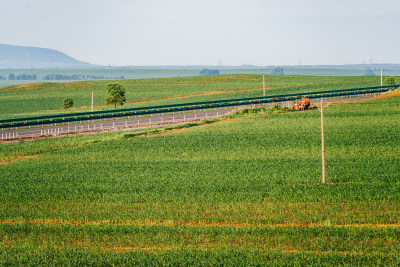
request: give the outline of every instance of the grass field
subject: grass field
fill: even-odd
[[[202,101],[235,98],[262,96],[262,75],[220,75],[222,76],[146,79],[123,80],[117,81],[126,88],[127,101],[126,108],[132,107]],[[104,106],[104,100],[106,96],[105,86],[111,81],[83,81],[71,83],[40,83],[7,87],[0,88],[0,119],[32,116],[67,112],[62,107],[64,98],[71,97],[74,101],[74,109],[68,112],[90,111],[91,95],[94,91],[94,100],[95,110],[113,109],[113,106]],[[358,87],[376,86],[380,85],[380,77],[331,77],[287,76],[266,75],[267,95],[342,89]]]
[[[321,184],[320,114],[318,110],[277,114],[257,114],[249,116],[234,116],[206,125],[156,134],[158,130],[137,131],[88,136],[69,137],[0,145],[0,264],[106,264],[247,265],[252,264],[345,265],[396,266],[400,264],[400,135],[398,128],[400,109],[400,95],[385,98],[325,108],[325,142],[328,184]]]

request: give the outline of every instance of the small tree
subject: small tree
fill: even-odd
[[[385,80],[385,84],[388,85],[396,85],[396,82],[394,76],[390,76],[392,77],[387,77]]]
[[[376,76],[374,72],[370,69],[366,69],[364,73],[365,76]]]
[[[274,69],[271,74],[276,75],[284,75],[284,71],[282,67],[278,67]]]
[[[68,98],[65,99],[63,103],[63,105],[64,109],[68,109],[72,107],[74,103],[72,99],[68,97]]]
[[[117,83],[111,83],[106,86],[107,94],[107,96],[105,100],[106,105],[110,104],[114,104],[115,110],[117,104],[121,105],[121,106],[126,102],[125,91],[124,87],[121,84]]]
[[[216,75],[220,75],[220,71],[217,69],[202,69],[199,74],[201,76],[207,76]]]

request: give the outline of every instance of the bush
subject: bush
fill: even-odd
[[[271,74],[276,75],[284,75],[284,71],[282,67],[278,67],[274,69]]]
[[[392,77],[387,77],[385,80],[385,84],[388,85],[396,85],[396,82],[394,76],[390,76]]]
[[[217,69],[202,69],[199,74],[201,76],[207,76],[216,75],[220,75],[220,71]]]
[[[274,113],[282,113],[289,112],[293,111],[293,110],[286,107],[282,107],[277,104],[275,104],[270,108],[268,109],[263,107],[255,108],[247,108],[239,110],[230,115],[225,116],[231,118],[238,117],[248,115],[256,114],[261,113],[265,113],[269,114]]]
[[[366,69],[364,73],[364,76],[376,76],[374,72],[370,69]]]
[[[66,98],[63,103],[63,105],[64,109],[68,109],[72,107],[74,103],[72,99],[70,98]]]

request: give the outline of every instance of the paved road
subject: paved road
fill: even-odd
[[[79,132],[107,131],[114,130],[120,130],[124,128],[142,128],[153,127],[157,125],[176,125],[184,122],[197,121],[203,119],[209,119],[224,115],[237,109],[230,108],[226,109],[191,112],[180,114],[172,114],[142,117],[131,117],[127,119],[123,119],[103,121],[96,121],[76,123],[68,125],[60,125],[52,126],[36,127],[2,131],[0,133],[0,142],[18,139],[53,136],[78,133]],[[324,99],[324,103],[347,101],[356,101],[370,98],[374,96],[368,95],[370,96],[359,96],[331,99]],[[293,106],[293,102],[278,103],[283,106]],[[313,99],[311,104],[316,104],[320,103],[320,99]],[[266,105],[267,108],[273,105],[271,104]]]
[[[45,136],[50,136],[70,134],[81,132],[103,131],[116,130],[126,128],[144,128],[157,125],[176,125],[185,122],[202,120],[203,119],[209,119],[224,115],[233,111],[231,107],[230,109],[211,110],[188,113],[141,117],[131,117],[127,119],[123,119],[104,121],[92,121],[90,122],[66,125],[46,126],[42,127],[28,128],[4,131],[0,132],[0,141],[3,140],[18,139]]]

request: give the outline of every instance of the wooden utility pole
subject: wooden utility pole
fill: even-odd
[[[383,86],[383,76],[382,67],[381,70],[381,86]]]
[[[265,96],[265,79],[263,74],[263,96]]]
[[[321,125],[322,147],[322,182],[324,185],[325,181],[325,158],[324,141],[324,128],[323,111],[323,101],[321,101]]]
[[[91,106],[91,112],[93,112],[93,103],[94,93],[92,92]]]

